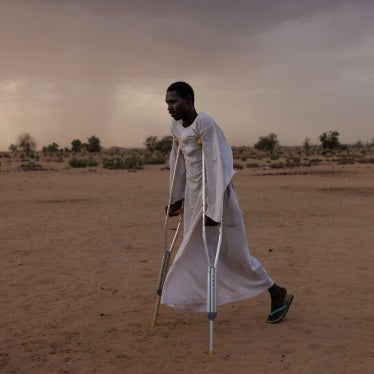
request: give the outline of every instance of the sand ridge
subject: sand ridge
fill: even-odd
[[[219,307],[216,323],[216,355],[208,356],[209,324],[204,314],[181,314],[161,305],[158,328],[150,326],[156,297],[155,293],[163,246],[163,208],[167,199],[168,172],[155,165],[134,173],[118,170],[85,170],[63,169],[55,171],[0,172],[0,272],[1,286],[0,331],[0,373],[273,373],[282,371],[296,373],[370,373],[373,366],[373,310],[371,300],[373,293],[373,242],[374,174],[372,165],[336,165],[315,167],[308,174],[280,175],[261,175],[255,169],[238,170],[234,181],[243,213],[252,254],[260,260],[274,279],[295,294],[295,300],[285,321],[276,326],[264,323],[269,306],[269,296],[264,294],[252,299]]]

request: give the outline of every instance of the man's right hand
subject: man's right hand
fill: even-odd
[[[170,206],[169,213],[169,217],[172,217],[180,215],[183,211],[183,204],[184,200],[182,199],[171,204]],[[165,209],[165,213],[167,213],[168,206],[166,204]]]

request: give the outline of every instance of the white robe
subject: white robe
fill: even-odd
[[[172,121],[171,131],[175,139],[170,156],[171,176],[174,169],[178,144],[179,143],[181,151],[177,168],[172,202],[184,199],[184,235],[183,240],[166,277],[163,289],[161,303],[174,307],[180,311],[198,312],[206,310],[207,286],[207,274],[208,264],[203,246],[202,235],[202,193],[201,189],[202,175],[202,148],[204,152],[206,163],[207,197],[207,216],[218,223],[222,221],[223,235],[221,251],[217,267],[217,304],[219,305],[252,297],[271,287],[274,283],[258,260],[249,254],[242,214],[238,202],[232,183],[232,178],[234,174],[232,151],[221,130],[211,117],[204,113],[200,113],[190,127],[184,128],[181,121]],[[218,227],[206,227],[208,247],[211,253],[215,253],[218,236]],[[202,140],[202,145],[198,143],[198,139]]]

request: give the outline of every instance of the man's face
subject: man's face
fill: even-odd
[[[167,104],[169,113],[175,120],[179,120],[184,118],[191,110],[192,108],[192,104],[190,99],[188,98],[185,99],[181,98],[181,97],[177,91],[167,91],[165,100]]]

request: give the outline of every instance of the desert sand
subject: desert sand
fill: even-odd
[[[151,165],[136,172],[122,170],[57,168],[53,171],[7,171],[4,162],[0,175],[0,277],[1,281],[0,336],[0,373],[273,373],[370,373],[374,371],[373,349],[374,345],[373,320],[374,164],[322,165],[307,169],[306,173],[275,175],[256,169],[238,170],[234,181],[244,217],[251,253],[262,262],[273,279],[296,296],[286,319],[276,326],[264,323],[269,309],[269,296],[265,293],[255,298],[219,307],[215,328],[215,355],[208,355],[209,323],[205,314],[181,314],[161,304],[158,327],[151,326],[156,296],[155,292],[162,255],[164,208],[167,198],[168,171]]]

